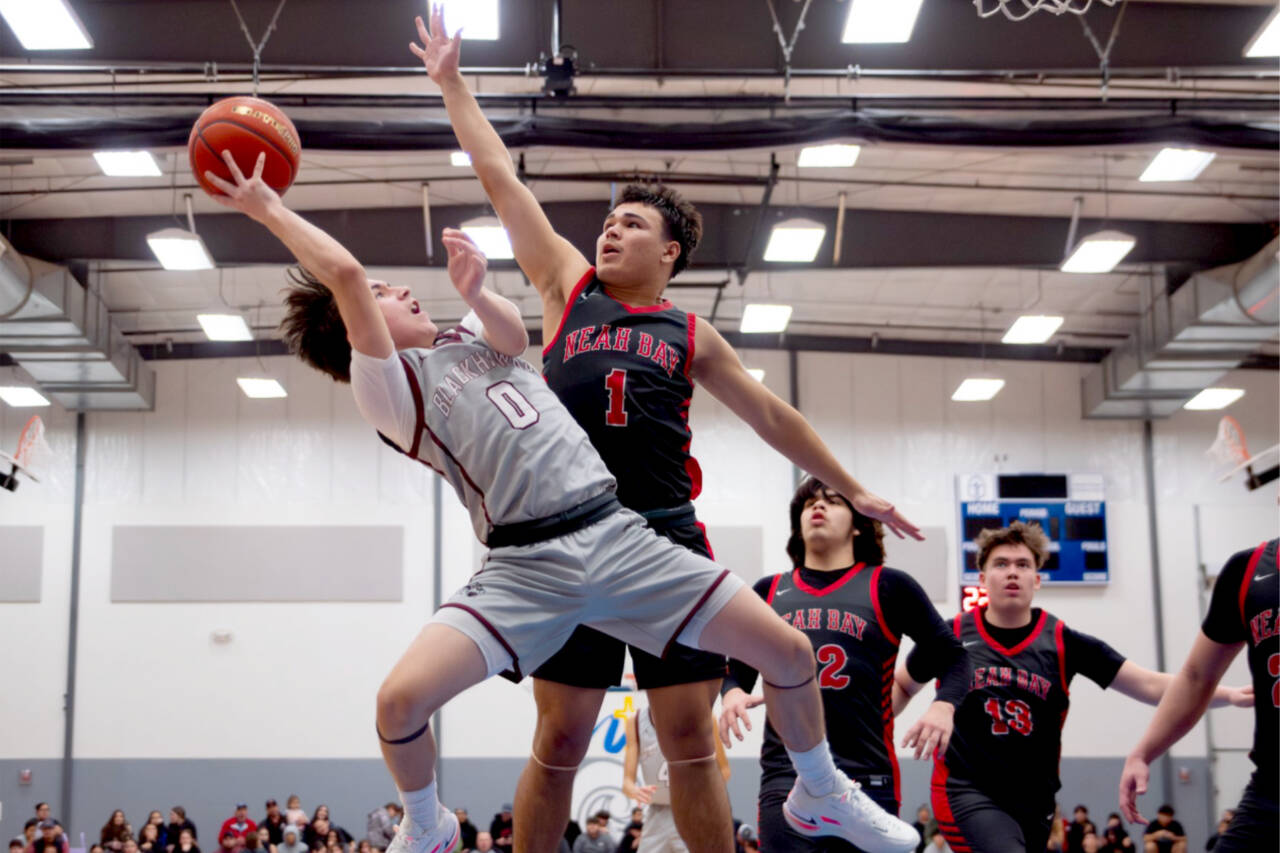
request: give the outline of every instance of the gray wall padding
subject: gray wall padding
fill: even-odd
[[[0,602],[13,603],[32,603],[41,601],[42,562],[44,526],[0,526]]]
[[[116,525],[112,545],[111,597],[112,602],[344,602],[399,601],[403,600],[403,527],[397,526],[136,526]]]

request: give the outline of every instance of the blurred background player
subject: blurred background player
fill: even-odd
[[[1280,577],[1277,573],[1277,550],[1280,540],[1273,539],[1252,549],[1238,552],[1229,559],[1216,579],[1208,613],[1185,663],[1165,693],[1148,728],[1125,762],[1119,792],[1122,812],[1130,821],[1141,821],[1135,798],[1147,791],[1150,764],[1189,731],[1202,716],[1220,690],[1217,685],[1233,659],[1245,645],[1251,675],[1254,713],[1254,740],[1249,756],[1256,768],[1229,823],[1216,840],[1215,853],[1239,853],[1276,848],[1280,814],[1277,799],[1280,753],[1277,731],[1280,726],[1280,637],[1277,633],[1277,608],[1280,604]]]

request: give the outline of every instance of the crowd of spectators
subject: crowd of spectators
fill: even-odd
[[[150,812],[137,830],[122,810],[112,811],[87,853],[374,853],[385,850],[394,837],[404,809],[392,801],[369,812],[360,838],[332,821],[328,806],[321,804],[308,816],[296,795],[289,797],[283,811],[274,798],[266,800],[264,817],[255,823],[245,802],[236,803],[233,814],[222,823],[215,838],[201,848],[197,828],[180,805],[170,809],[167,820],[158,809]],[[1101,830],[1090,818],[1087,806],[1077,805],[1070,820],[1055,818],[1046,853],[1187,853],[1187,836],[1172,807],[1164,804],[1144,830],[1131,836],[1120,815],[1112,812]],[[570,820],[558,853],[630,853],[638,849],[645,813],[637,807],[618,836],[611,831],[612,816],[605,810],[592,815],[583,827]],[[490,823],[488,831],[479,830],[463,807],[455,810],[460,826],[461,853],[511,853],[513,834],[513,807],[505,802]],[[51,815],[49,804],[41,801],[25,824],[23,835],[10,840],[9,853],[72,853],[64,826]],[[916,853],[945,853],[950,850],[928,805],[919,806],[914,824],[922,839]],[[750,824],[735,825],[735,853],[758,853],[756,834]],[[1225,812],[1204,849],[1212,851],[1233,814]]]

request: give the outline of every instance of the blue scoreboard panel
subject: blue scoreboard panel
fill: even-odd
[[[1103,584],[1109,582],[1109,568],[1105,506],[1101,475],[1029,474],[979,474],[959,476],[958,480],[961,552],[961,584],[975,584],[978,580],[976,539],[983,529],[1004,527],[1016,521],[1039,524],[1051,541],[1049,557],[1041,571],[1043,584]]]

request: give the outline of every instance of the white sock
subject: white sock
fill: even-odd
[[[436,783],[434,779],[428,786],[418,791],[410,792],[400,792],[400,797],[405,809],[405,816],[418,828],[422,830],[433,830],[437,824],[439,804],[437,797]]]
[[[839,772],[834,764],[828,744],[825,739],[816,746],[806,752],[797,752],[787,749],[788,754],[804,788],[810,796],[819,797],[829,794],[837,789]]]

